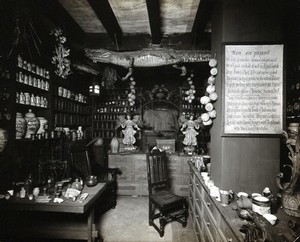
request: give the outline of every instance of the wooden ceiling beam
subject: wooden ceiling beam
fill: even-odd
[[[115,44],[120,45],[122,42],[122,38],[123,34],[121,28],[113,11],[108,1],[109,0],[88,0],[89,3],[95,12],[97,16],[106,30],[112,40]]]
[[[148,15],[150,26],[151,33],[152,39],[152,44],[160,44],[162,35],[161,32],[161,22],[160,9],[160,5],[159,0],[146,0],[147,9],[148,11]]]
[[[214,0],[200,0],[195,19],[192,29],[192,43],[195,43],[199,41],[203,38],[205,30],[207,23],[211,20],[211,16],[214,4]]]
[[[72,17],[58,1],[50,1],[32,0],[35,11],[41,15],[47,16],[47,18],[55,25],[53,26],[59,27],[65,32],[68,38],[72,39],[72,41],[81,42],[84,38],[84,32],[74,19]]]

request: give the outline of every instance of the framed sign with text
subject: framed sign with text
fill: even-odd
[[[284,113],[284,65],[284,44],[235,44],[225,43],[223,47],[223,91],[223,135],[279,135],[283,129]]]

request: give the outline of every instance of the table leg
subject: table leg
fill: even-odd
[[[94,208],[92,208],[89,213],[88,217],[87,226],[88,224],[87,229],[88,229],[87,234],[87,241],[89,242],[93,242],[94,240],[93,236],[93,232],[94,216]]]

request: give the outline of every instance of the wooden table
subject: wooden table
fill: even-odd
[[[9,241],[15,241],[16,238],[40,238],[63,239],[69,239],[93,241],[100,236],[95,225],[95,209],[97,204],[101,199],[103,194],[107,188],[107,183],[100,183],[93,187],[85,187],[81,193],[87,192],[90,195],[81,203],[78,201],[73,202],[69,199],[64,199],[64,202],[60,203],[54,203],[52,199],[49,203],[38,203],[33,200],[30,201],[28,198],[17,198],[13,197],[8,200],[2,199],[0,201],[0,238],[3,238]]]

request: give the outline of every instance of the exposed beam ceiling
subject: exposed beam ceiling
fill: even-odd
[[[161,22],[160,5],[159,0],[146,0],[147,7],[149,20],[151,32],[152,40],[152,44],[160,44],[161,42]]]
[[[113,11],[108,0],[88,0],[89,3],[104,27],[112,40],[115,44],[120,44],[122,39],[122,35],[123,35],[121,28]]]

